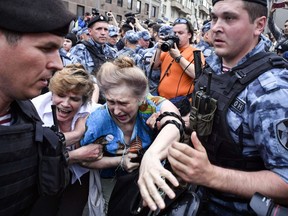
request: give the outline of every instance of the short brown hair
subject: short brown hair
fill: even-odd
[[[23,33],[16,32],[4,29],[5,28],[0,28],[0,30],[3,34],[5,36],[6,40],[8,43],[8,44],[12,45],[16,45],[21,38],[23,34]]]
[[[268,10],[267,7],[264,6],[260,4],[253,2],[243,1],[244,7],[244,9],[248,12],[250,23],[252,23],[256,20],[255,19],[263,16],[267,17]]]
[[[94,90],[94,85],[92,77],[90,74],[88,74],[82,65],[77,63],[78,64],[74,64],[68,65],[61,70],[57,71],[50,80],[49,87],[49,89],[51,92],[59,95],[64,93],[71,92],[79,94],[79,92],[82,96],[83,104],[84,104],[90,101]]]

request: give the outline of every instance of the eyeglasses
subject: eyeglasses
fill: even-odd
[[[178,18],[174,21],[174,25],[177,24],[187,24],[188,22],[189,21],[183,18]]]

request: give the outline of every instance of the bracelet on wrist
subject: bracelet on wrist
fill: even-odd
[[[178,128],[180,135],[180,139],[181,143],[184,139],[185,122],[184,121],[181,116],[180,116],[173,112],[165,112],[161,114],[156,120],[154,127],[155,132],[158,133],[168,124],[172,124],[176,126]],[[158,122],[163,118],[167,116],[172,116],[179,120],[182,123],[180,123],[175,120],[166,120],[166,121],[158,131],[157,126],[157,122]]]

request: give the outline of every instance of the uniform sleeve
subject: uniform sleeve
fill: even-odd
[[[254,97],[250,107],[249,120],[250,118],[250,126],[252,129],[255,142],[260,152],[260,154],[264,161],[266,168],[274,172],[280,176],[288,183],[288,142],[287,138],[288,130],[288,87],[287,83],[288,71],[284,70],[280,71],[273,72],[269,72],[261,75],[258,79],[261,88],[257,89],[252,87],[253,93],[248,97],[250,98]]]

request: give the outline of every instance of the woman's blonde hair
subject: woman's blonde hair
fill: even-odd
[[[82,95],[83,105],[87,102],[91,101],[91,99],[94,89],[93,81],[91,75],[89,75],[81,64],[70,64],[72,65],[68,65],[61,70],[56,72],[50,80],[49,86],[49,90],[53,93],[58,94],[56,95],[63,94],[68,92],[72,92],[75,94],[80,94]]]
[[[135,67],[134,61],[130,58],[126,56],[122,56],[111,62],[107,62],[103,64],[97,74],[97,83],[99,87],[104,93],[111,89],[123,84],[127,85],[131,89],[133,93],[138,99],[142,99],[147,95],[148,91],[148,81],[146,76],[142,70],[136,66]]]

